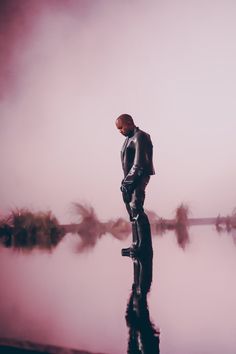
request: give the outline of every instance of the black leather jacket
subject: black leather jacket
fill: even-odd
[[[146,176],[155,175],[152,158],[153,154],[153,146],[151,140],[150,135],[141,130],[137,127],[135,127],[134,132],[132,136],[126,138],[121,151],[121,158],[122,166],[124,174],[124,179],[121,183],[130,190],[135,189],[136,185],[140,176]]]

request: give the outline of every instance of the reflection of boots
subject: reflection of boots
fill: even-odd
[[[151,231],[149,221],[147,215],[144,213],[143,213],[139,215],[139,217],[136,222],[137,233],[138,241],[138,248],[140,251],[141,252],[145,252],[152,253],[152,246]]]
[[[127,247],[129,248],[122,248],[121,252],[122,256],[132,257],[131,256],[131,251],[132,247]]]
[[[123,248],[121,251],[122,256],[135,257],[137,256],[137,251],[139,247],[139,242],[137,226],[137,220],[132,220],[132,244],[131,246],[127,248]]]
[[[138,247],[136,245],[132,245],[132,246],[127,248],[123,248],[121,251],[122,256],[127,256],[133,258],[137,257],[139,255],[139,251],[140,251]]]
[[[129,248],[124,248],[121,250],[122,256],[127,256],[132,258],[137,257],[144,255],[152,255],[153,252],[152,249],[151,231],[149,221],[147,215],[144,213],[142,213],[137,216],[138,217],[133,219],[132,224],[132,235],[133,241],[132,246],[128,247]]]

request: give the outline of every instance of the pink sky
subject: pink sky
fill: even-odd
[[[150,181],[146,206],[154,210],[161,216],[171,216],[176,206],[183,201],[189,204],[193,216],[213,216],[230,213],[236,205],[236,198],[233,186],[236,177],[234,132],[236,127],[234,94],[235,90],[236,28],[234,17],[236,6],[233,2],[197,1],[161,2],[151,1],[87,2],[86,12],[81,10],[83,2],[67,2],[72,6],[56,6],[53,1],[50,6],[44,1],[41,11],[25,10],[24,20],[27,25],[15,32],[12,53],[12,62],[8,62],[8,67],[14,78],[14,86],[7,87],[0,105],[1,127],[0,133],[1,175],[1,209],[6,210],[15,206],[31,206],[37,209],[51,208],[58,217],[70,219],[68,212],[70,202],[80,200],[93,204],[102,218],[125,214],[120,196],[119,185],[122,176],[119,155],[123,139],[115,129],[114,120],[120,113],[127,112],[133,115],[137,125],[151,134],[154,146],[154,160],[158,174]],[[104,203],[104,198],[109,194],[109,203]],[[8,32],[8,40],[11,27],[9,23]]]
[[[71,202],[87,202],[94,206],[99,218],[106,220],[120,216],[127,217],[120,195],[119,187],[122,176],[119,153],[124,138],[115,130],[114,119],[123,112],[131,114],[140,128],[150,133],[154,147],[154,161],[157,173],[151,180],[147,190],[146,207],[163,217],[173,217],[175,208],[182,202],[189,204],[193,216],[214,216],[228,214],[236,207],[236,193],[234,187],[236,176],[235,150],[236,110],[235,100],[236,82],[236,27],[235,18],[236,4],[232,1],[194,0],[166,1],[41,1],[39,6],[26,1],[1,24],[1,50],[0,153],[1,165],[0,212],[4,213],[15,207],[29,207],[35,210],[52,210],[61,222],[72,221]],[[159,241],[159,277],[153,285],[159,303],[150,298],[152,315],[164,331],[163,338],[168,344],[163,354],[174,354],[172,344],[187,335],[197,342],[199,332],[207,351],[203,354],[218,354],[213,343],[217,335],[220,353],[234,354],[236,349],[233,331],[235,327],[235,249],[231,238],[219,238],[209,229],[197,228],[190,231],[193,241],[186,253],[176,247],[174,237],[166,236]],[[15,301],[18,311],[28,310],[27,318],[35,317],[31,337],[56,339],[64,324],[70,329],[79,324],[73,316],[65,318],[66,314],[72,314],[74,307],[68,309],[63,296],[71,296],[72,305],[76,303],[79,290],[93,272],[95,259],[102,268],[103,281],[113,281],[112,273],[106,274],[102,244],[115,258],[114,272],[123,285],[114,303],[115,317],[124,320],[119,308],[125,308],[132,273],[123,279],[122,275],[132,266],[118,255],[121,244],[114,240],[104,242],[80,262],[87,265],[85,277],[76,286],[77,258],[63,245],[51,258],[45,255],[24,259],[20,256],[12,263],[7,250],[1,251],[1,281],[5,283],[5,299],[9,298],[9,305],[6,309],[6,319],[12,310],[11,304]],[[33,302],[27,308],[27,289],[39,294],[44,293],[44,284],[50,284],[52,278],[59,298],[46,320],[42,311],[35,313]],[[56,333],[44,333],[40,336],[36,326],[50,320]],[[119,354],[119,339],[126,334],[125,321],[117,334],[111,333],[113,343]],[[198,351],[190,353],[187,339],[179,344],[181,354],[200,354]],[[69,338],[62,338],[63,343],[83,346],[83,340],[77,343],[74,331]],[[29,273],[25,289],[17,279],[25,268]],[[52,293],[48,301],[43,297],[41,309],[50,308],[54,298]],[[72,274],[68,281],[68,292],[58,293],[68,274]],[[87,327],[96,332],[96,325],[91,329],[90,323],[84,323],[84,345],[88,337]],[[81,301],[85,299],[90,288],[87,283]],[[6,267],[12,276],[6,279],[3,271]],[[206,318],[206,323],[199,314],[201,309]],[[104,348],[102,342],[101,350],[111,351],[110,346]],[[61,317],[56,328],[55,315]],[[50,270],[46,282],[44,275]],[[183,272],[183,277],[179,279],[179,272]],[[39,282],[36,287],[35,273]],[[13,296],[19,294],[19,301]],[[62,303],[63,309],[57,313]],[[59,265],[63,268],[58,274]]]

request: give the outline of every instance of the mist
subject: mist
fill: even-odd
[[[121,201],[119,187],[122,177],[119,154],[123,140],[116,130],[114,120],[122,112],[130,112],[138,126],[151,134],[154,147],[154,162],[158,174],[150,181],[146,206],[161,215],[170,216],[176,205],[186,201],[197,216],[230,213],[235,206],[235,194],[232,187],[235,176],[234,148],[235,108],[233,93],[235,88],[234,66],[236,51],[234,40],[235,28],[233,17],[235,5],[230,2],[199,2],[196,8],[193,2],[182,1],[175,4],[151,1],[147,4],[142,2],[71,1],[67,2],[42,1],[37,5],[22,1],[21,6],[20,20],[16,11],[11,14],[11,21],[4,24],[2,41],[11,49],[11,60],[7,60],[7,68],[12,74],[14,83],[1,85],[4,96],[0,104],[1,127],[0,135],[1,171],[1,206],[3,210],[16,206],[33,207],[37,209],[51,209],[61,221],[70,220],[69,204],[75,201],[89,202],[100,212],[99,216],[106,218],[116,215],[126,215]],[[111,196],[112,204],[100,202],[107,195]],[[17,21],[28,25],[18,25],[16,31],[13,25]],[[10,36],[11,30],[15,30],[14,35]]]
[[[131,113],[137,126],[150,133],[154,147],[154,164],[156,171],[147,188],[145,207],[164,217],[173,217],[176,206],[183,202],[189,205],[194,216],[213,216],[230,214],[235,206],[236,194],[233,187],[236,179],[235,145],[236,109],[234,96],[236,83],[235,3],[231,1],[145,1],[72,1],[9,1],[1,1],[0,12],[0,155],[1,166],[0,201],[0,216],[14,208],[28,208],[34,212],[51,210],[60,223],[74,222],[76,218],[71,207],[72,203],[87,203],[93,206],[100,221],[123,217],[128,219],[119,190],[122,174],[119,154],[123,141],[115,126],[115,118],[122,113]],[[125,353],[125,347],[121,343],[127,332],[122,311],[125,307],[132,281],[132,266],[120,257],[120,248],[125,245],[108,234],[89,252],[78,255],[74,250],[75,239],[71,236],[62,241],[52,254],[41,254],[36,251],[26,256],[1,248],[1,319],[0,328],[1,336],[12,336],[46,342],[114,353]],[[166,328],[161,338],[162,353],[172,353],[176,344],[182,354],[196,354],[189,349],[194,343],[209,352],[234,354],[236,346],[234,339],[235,288],[233,278],[236,270],[234,245],[231,237],[213,235],[210,228],[195,228],[195,237],[185,251],[177,247],[172,233],[154,241],[155,268],[153,290],[158,296],[150,294],[151,312],[161,329]],[[115,320],[124,324],[115,331],[109,330],[109,340],[105,341],[102,334]],[[209,314],[198,339],[198,331],[207,310]],[[184,344],[178,338],[186,338],[186,332],[190,339]]]

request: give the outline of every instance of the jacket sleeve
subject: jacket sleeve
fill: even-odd
[[[145,164],[147,151],[147,137],[144,135],[140,135],[135,142],[135,153],[133,166],[131,168],[129,172],[125,178],[122,183],[122,185],[126,187],[129,191],[133,191],[135,189],[137,181],[138,181],[139,177],[143,175],[144,171]]]

